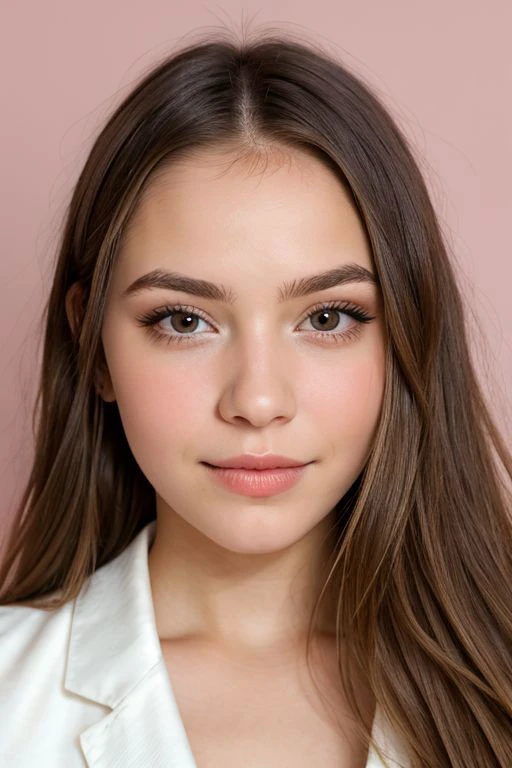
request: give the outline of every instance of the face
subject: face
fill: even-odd
[[[269,553],[288,547],[332,522],[333,508],[361,472],[371,447],[383,399],[385,350],[379,287],[370,281],[348,282],[325,288],[316,283],[314,292],[282,298],[281,294],[304,278],[351,264],[375,274],[370,248],[357,213],[339,180],[319,160],[297,150],[258,170],[222,151],[210,151],[176,163],[151,183],[135,215],[117,261],[107,299],[102,338],[108,368],[106,398],[116,400],[128,442],[138,464],[156,492],[158,521],[176,518],[199,538],[237,553]],[[227,487],[204,465],[245,453],[276,453],[308,464],[297,482],[287,489],[254,496]],[[153,287],[125,293],[133,282],[156,269],[224,286],[230,302],[169,287]]]

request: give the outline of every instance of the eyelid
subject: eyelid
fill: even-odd
[[[306,311],[299,324],[300,324],[311,315],[322,309],[335,309],[343,313],[358,315],[362,321],[367,321],[375,319],[375,316],[361,304],[350,300],[340,299],[335,299],[331,300],[321,301],[313,305]]]
[[[362,315],[367,315],[369,319],[375,319],[375,317],[368,308],[363,305],[367,302],[357,302],[347,299],[326,299],[318,301],[305,310],[299,322],[299,325],[313,313],[322,309],[334,308],[341,312],[358,312]],[[178,302],[170,302],[159,306],[136,318],[141,321],[155,318],[159,315],[188,312],[199,317],[212,325],[216,324],[205,311],[195,306]]]
[[[344,331],[315,330],[303,332],[307,335],[310,335],[325,343],[341,343],[355,337],[359,336],[364,325],[377,318],[360,305],[348,300],[331,300],[316,303],[307,310],[298,325],[300,325],[319,311],[332,309],[355,319],[355,325]],[[198,308],[188,305],[174,304],[154,309],[145,315],[137,318],[141,326],[145,328],[153,339],[158,342],[162,341],[167,344],[176,343],[192,344],[195,336],[201,338],[205,333],[194,334],[167,333],[158,329],[159,323],[176,313],[194,315],[211,325],[206,313]]]

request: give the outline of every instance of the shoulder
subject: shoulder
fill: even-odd
[[[57,754],[61,759],[57,762],[70,768],[84,764],[76,736],[98,718],[97,708],[68,693],[64,686],[73,608],[73,601],[51,611],[35,607],[15,604],[0,606],[0,714],[2,737],[0,741],[0,765],[8,765],[12,768],[47,767],[54,766]]]
[[[36,679],[40,679],[44,674],[43,670],[55,671],[55,667],[63,664],[67,645],[72,607],[72,603],[68,603],[57,609],[50,611],[35,607],[15,604],[0,606],[0,701],[10,687],[26,676],[33,676],[37,669]]]
[[[64,620],[66,616],[69,616],[72,608],[72,601],[54,610],[47,610],[41,607],[18,604],[14,604],[0,605],[0,642],[6,639],[10,633],[15,632],[19,634],[28,634],[37,633],[45,629],[53,628]]]

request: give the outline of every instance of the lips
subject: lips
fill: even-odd
[[[311,462],[293,459],[282,455],[274,454],[267,454],[263,455],[251,454],[246,454],[224,459],[217,459],[211,462],[202,462],[214,467],[243,469],[252,470],[263,470],[303,466]]]
[[[202,462],[210,476],[230,491],[244,496],[261,497],[271,496],[287,491],[297,484],[308,470],[309,464],[313,463],[268,469],[251,469],[228,467],[221,467]]]

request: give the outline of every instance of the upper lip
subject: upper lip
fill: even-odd
[[[266,469],[301,466],[309,462],[300,461],[282,455],[272,454],[259,455],[255,454],[246,454],[212,462],[206,462],[213,466],[234,468],[257,469],[261,470]]]

